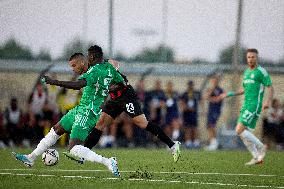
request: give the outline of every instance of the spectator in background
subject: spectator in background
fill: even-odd
[[[165,123],[165,112],[163,112],[165,105],[166,99],[165,94],[161,87],[161,82],[160,80],[156,80],[155,83],[154,88],[153,90],[149,92],[149,96],[145,101],[147,100],[148,105],[145,106],[148,106],[149,104],[150,116],[150,120],[154,123],[163,127],[163,126]],[[159,142],[156,137],[153,138],[153,140],[156,145],[159,145]],[[149,136],[152,137],[154,136]]]
[[[22,144],[23,136],[23,117],[22,112],[18,106],[17,100],[14,96],[10,101],[10,105],[5,109],[4,116],[4,121],[5,125],[9,138],[9,145],[10,147],[14,147],[15,145],[19,146]]]
[[[101,140],[100,141],[100,145],[103,147],[112,147],[113,145],[117,146],[126,147],[132,147],[134,146],[133,137],[133,124],[129,116],[123,112],[123,113],[118,116],[110,126],[109,128],[105,128],[106,129],[105,133],[110,133],[107,135],[103,136]]]
[[[264,119],[263,130],[263,137],[264,141],[269,148],[270,144],[270,141],[276,141],[277,149],[280,150],[281,150],[281,144],[283,141],[282,137],[281,136],[281,125],[283,113],[280,103],[278,99],[274,99],[273,98],[271,107],[268,109],[266,119]]]
[[[141,107],[147,119],[150,120],[150,104],[149,106],[151,99],[149,93],[150,92],[145,91],[144,79],[140,79],[136,85],[136,90],[135,90],[140,103],[141,103]],[[139,127],[133,127],[133,132],[134,142],[136,146],[145,146],[146,144],[145,140],[146,141],[148,141],[147,132]]]
[[[47,85],[48,95],[48,106],[52,111],[52,125],[58,122],[60,118],[59,113],[59,109],[57,101],[57,99],[60,87],[53,85]],[[57,75],[54,73],[52,73],[51,76],[52,79],[57,79]]]
[[[199,148],[200,146],[200,142],[197,137],[198,137],[197,129],[198,125],[198,105],[201,98],[201,96],[200,92],[195,90],[194,87],[194,83],[193,81],[189,81],[187,91],[185,91],[182,95],[180,99],[183,118],[184,129],[185,135],[184,133],[185,144],[186,148]]]
[[[7,139],[6,128],[5,130],[4,123],[4,116],[1,109],[0,110],[0,149],[2,148],[6,148],[5,142]]]
[[[34,140],[36,140],[32,142],[39,142],[40,139],[44,137],[43,130],[44,130],[43,127],[40,126],[44,115],[43,113],[43,109],[44,107],[48,102],[48,94],[46,88],[44,88],[40,82],[38,82],[28,101],[29,121],[29,126],[33,127],[33,129],[35,133]]]
[[[209,101],[208,113],[207,120],[207,127],[208,131],[209,145],[204,149],[209,150],[215,150],[217,149],[219,144],[218,143],[216,136],[217,134],[216,129],[216,125],[221,113],[222,103],[223,102],[221,94],[223,93],[223,89],[219,86],[219,77],[217,76],[213,76],[211,79],[211,85],[209,89],[207,91],[205,97],[205,99]]]
[[[166,85],[165,96],[166,104],[165,108],[166,108],[165,122],[165,126],[164,130],[165,132],[168,136],[172,136],[172,140],[180,140],[181,135],[180,128],[181,126],[179,117],[178,102],[178,98],[179,100],[178,94],[173,88],[173,83],[170,81],[168,81]]]
[[[162,111],[165,106],[166,99],[165,94],[161,87],[161,81],[156,79],[154,88],[151,92],[150,90],[150,99],[151,97],[150,104],[150,114],[151,120],[155,123],[159,125],[163,125],[164,123],[164,116]]]

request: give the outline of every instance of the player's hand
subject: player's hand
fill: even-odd
[[[227,97],[227,93],[225,92],[221,94],[220,94],[219,98],[221,99],[219,100],[222,100]]]
[[[271,101],[268,100],[264,101],[262,108],[262,110],[264,110],[268,108],[269,108],[270,104],[270,102]]]
[[[44,84],[50,84],[52,79],[51,78],[47,76],[43,76],[41,79],[41,83]]]

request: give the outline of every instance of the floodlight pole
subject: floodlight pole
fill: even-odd
[[[239,70],[240,72],[239,64],[240,58],[239,60],[240,50],[241,33],[242,25],[242,20],[243,4],[243,0],[239,0],[238,4],[237,23],[236,31],[235,42],[233,51],[233,55],[232,59],[233,59],[232,65],[233,69],[233,77],[231,81],[231,87],[233,91],[237,91],[239,88]],[[232,121],[235,121],[237,118],[237,98],[232,98],[231,101],[231,108],[232,106],[230,113],[231,115],[229,116]]]
[[[114,54],[113,56],[113,0],[109,0],[109,56],[113,58]]]

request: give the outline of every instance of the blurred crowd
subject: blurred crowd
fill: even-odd
[[[223,93],[223,89],[219,85],[219,81],[218,77],[212,77],[210,81],[210,87],[206,90],[200,90],[195,88],[194,81],[185,82],[187,89],[182,93],[176,92],[173,83],[170,81],[165,82],[164,88],[160,80],[156,80],[152,90],[145,90],[144,81],[140,80],[136,85],[136,91],[142,107],[147,119],[159,124],[168,136],[175,140],[182,141],[185,147],[189,149],[197,149],[204,145],[200,143],[198,130],[199,125],[200,107],[207,112],[207,131],[208,141],[204,142],[206,150],[217,150],[218,144],[216,126],[218,119],[222,112],[222,100],[219,96]],[[47,134],[51,127],[60,120],[60,118],[79,103],[81,96],[81,91],[57,87],[49,85],[45,87],[38,82],[29,97],[27,111],[22,111],[19,107],[18,101],[16,97],[12,97],[9,103],[5,109],[0,111],[0,148],[20,146],[18,147],[30,147],[37,144],[44,135]],[[100,147],[132,147],[139,146],[143,147],[152,146],[158,146],[162,145],[157,139],[139,128],[134,126],[130,119],[126,114],[122,113],[114,122],[111,126],[105,130],[100,142]],[[284,141],[284,105],[280,104],[279,100],[274,99],[271,107],[264,116],[262,134],[264,142],[269,146],[276,146],[276,150],[282,150]],[[64,134],[59,141],[59,145],[66,146],[68,139],[68,135]],[[55,78],[56,74],[51,76]],[[77,79],[74,76],[72,80]]]

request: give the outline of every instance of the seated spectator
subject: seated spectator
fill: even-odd
[[[9,140],[9,145],[10,147],[14,147],[15,145],[19,146],[22,144],[23,136],[23,117],[22,112],[18,106],[17,99],[13,97],[10,101],[10,105],[5,109],[4,116],[4,121],[6,129],[8,134]]]
[[[118,116],[114,121],[112,125],[110,126],[109,131],[105,131],[105,140],[102,140],[102,141],[101,145],[104,147],[121,146],[119,147],[132,147],[134,146],[133,135],[133,124],[129,116],[123,112],[123,113]]]
[[[5,142],[7,142],[7,137],[6,130],[4,126],[4,116],[1,109],[0,110],[0,149],[2,148],[6,148],[6,146]]]
[[[273,141],[275,141],[278,149],[281,149],[281,146],[283,142],[283,140],[281,136],[282,130],[281,126],[282,122],[283,110],[282,110],[278,99],[273,99],[272,104],[272,106],[268,109],[266,117],[266,119],[264,119],[263,130],[263,138],[267,146],[270,147],[270,143]]]
[[[197,131],[198,123],[198,105],[201,98],[200,92],[195,90],[193,81],[189,81],[187,91],[184,92],[180,98],[182,113],[183,117],[184,135],[185,144],[186,148],[199,148],[200,146],[200,142],[197,137],[198,135]]]

